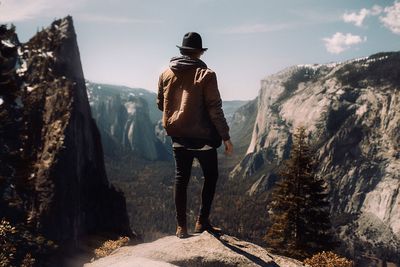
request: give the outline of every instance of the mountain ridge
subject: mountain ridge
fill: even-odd
[[[400,66],[400,52],[377,53],[368,57],[335,64],[306,65],[292,66],[264,79],[257,102],[253,108],[258,110],[252,133],[252,138],[245,157],[231,173],[231,179],[239,179],[243,176],[257,181],[249,191],[253,193],[268,190],[273,186],[277,167],[287,158],[291,145],[292,131],[299,126],[304,126],[315,147],[318,165],[316,174],[327,181],[330,190],[331,210],[336,222],[341,236],[351,248],[353,242],[363,244],[366,251],[380,257],[388,257],[397,261],[400,247],[399,235],[400,197],[398,193],[400,185],[399,136],[400,115],[398,116],[400,92],[399,88]],[[368,234],[375,231],[382,233],[381,237]],[[345,236],[349,231],[355,233],[355,237]],[[386,240],[391,234],[394,238],[390,243]],[[387,232],[382,229],[392,229]]]

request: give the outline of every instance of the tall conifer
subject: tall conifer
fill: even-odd
[[[315,165],[310,147],[307,141],[305,130],[303,127],[298,127],[293,135],[293,144],[289,159],[284,162],[279,173],[280,179],[271,195],[271,200],[269,209],[271,225],[267,232],[265,240],[269,248],[278,253],[297,258],[302,259],[322,250],[328,250],[333,248],[333,241],[330,221],[329,216],[329,205],[324,181],[315,177],[314,170]]]

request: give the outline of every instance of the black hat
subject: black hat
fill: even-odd
[[[209,48],[203,48],[202,45],[202,40],[201,35],[195,32],[189,32],[185,34],[182,41],[182,46],[176,46],[180,49],[187,50],[198,50],[205,51]]]

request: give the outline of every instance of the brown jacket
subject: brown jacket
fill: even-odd
[[[157,103],[158,107],[163,113],[163,125],[169,136],[178,137],[201,138],[211,140],[222,138],[222,140],[230,140],[229,129],[222,108],[222,103],[217,84],[216,73],[204,66],[200,67],[195,67],[190,68],[176,69],[173,67],[166,70],[160,75],[158,87],[158,96]]]

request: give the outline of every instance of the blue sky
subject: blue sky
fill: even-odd
[[[197,31],[203,36],[203,46],[210,48],[202,58],[217,74],[221,94],[224,100],[243,99],[253,99],[257,95],[261,79],[286,67],[297,64],[325,63],[367,56],[376,52],[400,50],[400,1],[340,0],[333,1],[327,0],[246,0],[171,0],[167,1],[157,0],[139,1],[135,0],[0,0],[0,23],[15,23],[21,41],[27,41],[37,30],[47,26],[56,18],[73,15],[85,76],[92,81],[139,87],[155,91],[159,73],[168,66],[169,59],[178,54],[177,44],[181,44],[182,36],[189,31]]]

